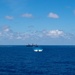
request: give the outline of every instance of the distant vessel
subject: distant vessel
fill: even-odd
[[[25,46],[28,47],[38,47],[37,43],[36,45],[32,44],[33,45],[28,44],[28,45]]]

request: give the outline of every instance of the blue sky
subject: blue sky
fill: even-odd
[[[75,0],[0,0],[0,45],[11,45],[20,44],[18,45],[22,44],[26,44],[31,43],[29,44],[35,43],[33,44],[54,45],[75,45]]]

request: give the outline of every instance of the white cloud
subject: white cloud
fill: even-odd
[[[20,36],[16,37],[16,39],[23,39],[21,38],[23,37]]]
[[[8,32],[10,30],[7,28],[3,31]]]
[[[49,13],[48,17],[53,18],[58,18],[60,17],[56,14],[51,12],[52,13]]]
[[[9,32],[10,30],[11,29],[7,26],[4,26],[3,29],[4,32]]]
[[[65,35],[63,37],[66,39],[71,39],[75,38],[75,35],[71,33],[65,33]]]
[[[51,30],[45,33],[46,35],[51,37],[54,38],[59,37],[63,37],[65,33],[63,31],[57,30]]]
[[[5,16],[6,19],[11,20],[13,19],[13,16]]]
[[[26,14],[22,14],[22,17],[31,18],[33,17],[33,15],[29,13],[24,13]]]

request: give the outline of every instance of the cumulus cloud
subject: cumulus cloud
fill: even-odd
[[[6,19],[11,20],[13,19],[13,16],[5,16]]]
[[[55,18],[56,19],[60,17],[56,14],[51,12],[51,13],[48,14],[48,17],[51,18]]]
[[[56,38],[57,37],[64,36],[65,33],[63,31],[59,30],[51,30],[47,32],[46,35],[52,37]]]
[[[31,18],[33,17],[33,15],[29,13],[24,13],[26,14],[22,14],[22,17]]]

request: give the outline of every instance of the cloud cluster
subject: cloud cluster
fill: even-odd
[[[54,38],[52,39],[57,38],[61,38],[61,37],[65,39],[66,37],[66,39],[71,38],[72,38],[73,35],[68,33],[63,32],[65,31],[60,30],[56,29],[58,30],[48,30],[50,31],[46,30],[38,31],[26,32],[22,33],[13,31],[9,26],[4,26],[2,31],[0,31],[0,38],[14,39],[19,40],[23,40],[30,39],[28,40],[33,39],[37,39],[35,40],[42,38],[48,37],[49,38]]]
[[[51,18],[55,18],[55,19],[60,17],[56,14],[51,12],[51,13],[48,14],[48,17]]]
[[[53,37],[54,38],[59,37],[63,37],[65,33],[63,31],[59,30],[50,30],[52,31],[48,31],[47,36]]]

